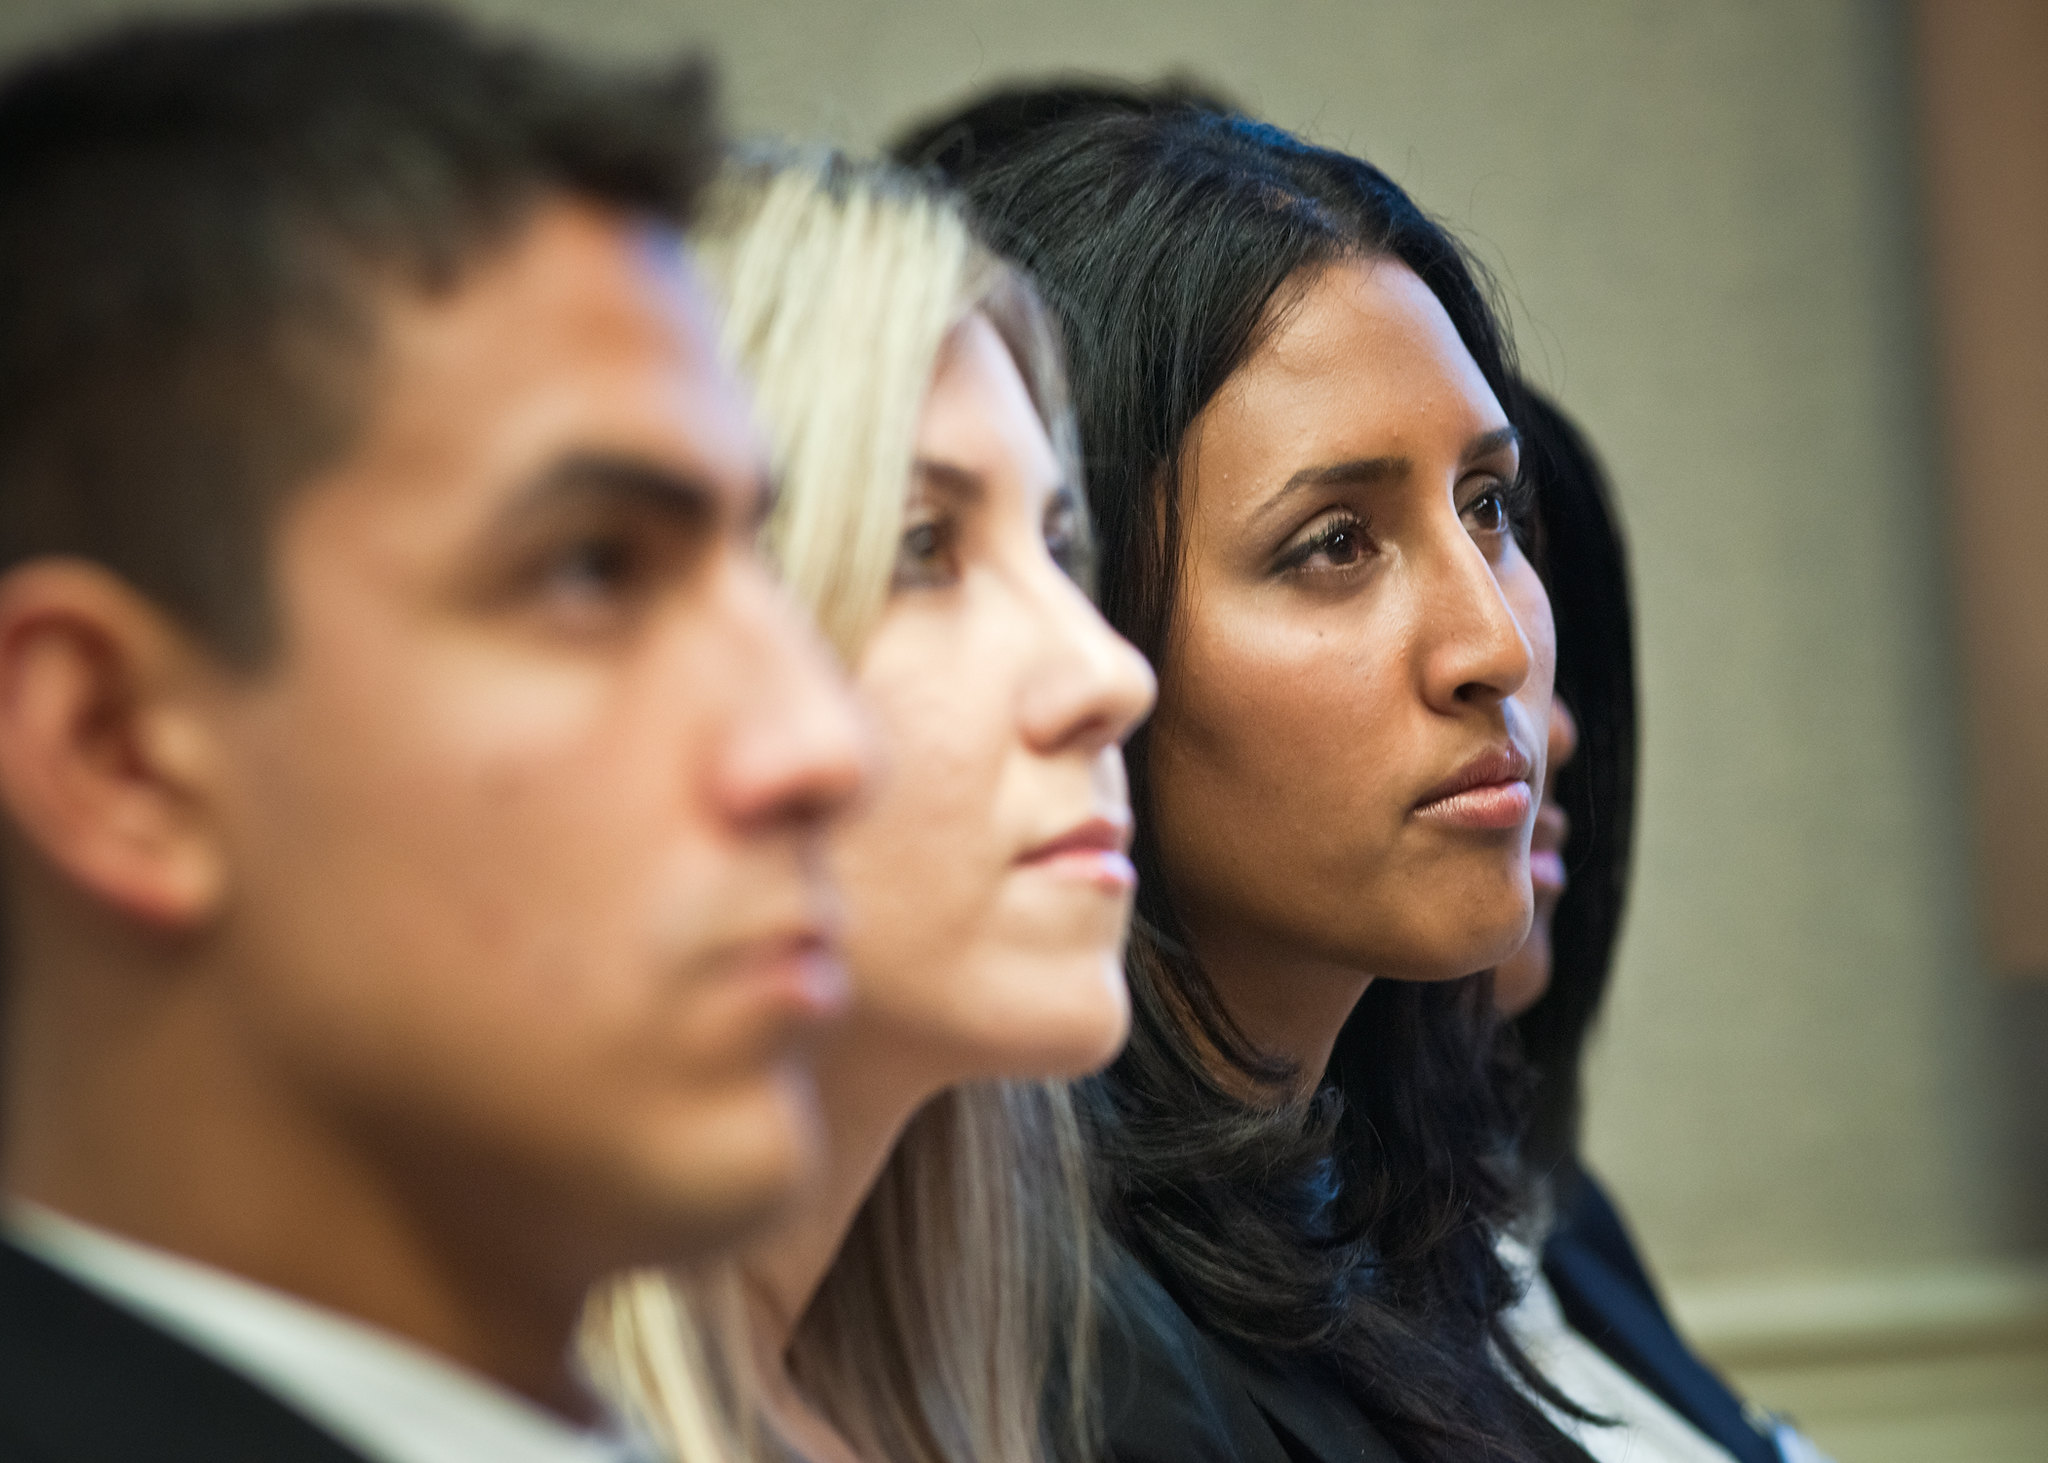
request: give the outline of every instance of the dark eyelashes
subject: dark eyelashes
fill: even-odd
[[[1537,490],[1531,475],[1525,470],[1519,472],[1499,489],[1510,521],[1519,527],[1532,519],[1536,508]]]
[[[1534,525],[1536,491],[1533,484],[1525,473],[1519,473],[1513,478],[1493,480],[1490,486],[1470,500],[1461,511],[1461,516],[1468,516],[1490,502],[1496,505],[1499,516],[1497,525],[1488,531],[1507,531],[1525,546]]]
[[[1335,569],[1349,568],[1374,551],[1370,520],[1348,509],[1324,520],[1307,538],[1282,551],[1274,563],[1275,572],[1293,572],[1305,568],[1319,553],[1329,556]],[[1468,514],[1491,498],[1498,504],[1502,526],[1523,539],[1534,520],[1536,489],[1527,472],[1517,472],[1512,478],[1496,478],[1461,511]]]
[[[1364,533],[1364,523],[1357,518],[1347,516],[1332,520],[1321,528],[1302,547],[1310,552],[1330,550],[1343,542],[1348,535]]]
[[[1356,538],[1364,548],[1370,548],[1370,528],[1367,520],[1354,513],[1347,512],[1329,519],[1308,538],[1282,553],[1276,564],[1276,569],[1283,572],[1302,568],[1319,552],[1334,554],[1349,538]]]

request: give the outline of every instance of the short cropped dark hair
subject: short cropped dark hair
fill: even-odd
[[[347,451],[364,415],[377,345],[376,304],[396,286],[429,295],[450,288],[470,262],[511,235],[542,198],[565,193],[683,228],[719,156],[708,68],[693,58],[655,72],[623,74],[554,57],[527,43],[484,37],[451,16],[421,8],[339,5],[255,18],[142,23],[30,63],[0,83],[0,573],[42,555],[82,555],[118,573],[231,664],[260,665],[275,641],[266,547],[278,504],[297,485]]]

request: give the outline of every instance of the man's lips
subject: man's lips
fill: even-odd
[[[818,931],[805,929],[752,939],[731,948],[723,965],[729,979],[745,987],[751,996],[787,1009],[792,1016],[820,1020],[838,1015],[846,1005],[850,993],[847,972],[835,944]]]
[[[1528,815],[1534,799],[1529,780],[1535,767],[1530,756],[1512,743],[1503,743],[1484,750],[1426,793],[1415,806],[1414,813],[1431,821],[1455,827],[1479,830],[1505,830],[1520,827]]]
[[[1017,860],[1018,866],[1081,878],[1109,892],[1124,892],[1136,887],[1136,872],[1127,852],[1132,830],[1128,812],[1119,816],[1095,815],[1022,853]]]

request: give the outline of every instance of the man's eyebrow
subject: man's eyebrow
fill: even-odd
[[[595,500],[651,510],[701,529],[720,518],[724,494],[706,479],[663,463],[630,454],[581,450],[559,459],[535,478],[510,506],[503,517],[515,521],[532,513],[582,501]],[[765,482],[756,496],[763,502],[773,500]]]

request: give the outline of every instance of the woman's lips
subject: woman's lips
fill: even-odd
[[[1562,852],[1569,835],[1569,820],[1563,809],[1553,801],[1546,800],[1538,810],[1531,843],[1530,864],[1532,883],[1537,894],[1554,900],[1562,895],[1568,884]]]
[[[1491,831],[1511,830],[1521,826],[1531,810],[1533,796],[1529,780],[1533,771],[1533,759],[1512,744],[1502,744],[1480,753],[1426,794],[1415,806],[1416,815],[1450,827]]]
[[[1425,803],[1417,809],[1418,815],[1454,827],[1494,831],[1515,829],[1522,825],[1528,814],[1532,801],[1530,789],[1525,781],[1479,784],[1452,795]]]
[[[1064,833],[1030,849],[1018,858],[1018,865],[1062,876],[1081,879],[1107,892],[1124,893],[1135,889],[1137,878],[1135,867],[1126,852],[1132,831],[1128,813],[1120,818],[1097,816],[1085,820]]]

